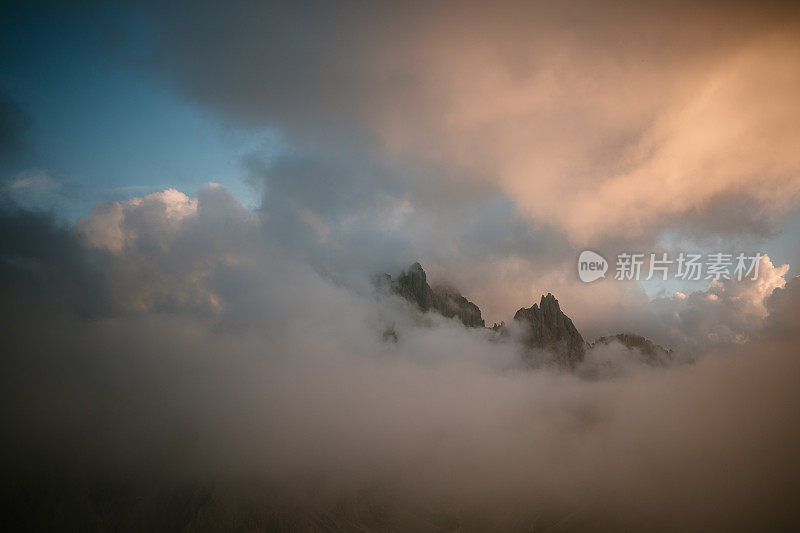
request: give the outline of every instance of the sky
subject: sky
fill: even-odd
[[[798,212],[789,159],[777,165],[774,159],[796,152],[791,139],[766,150],[760,142],[793,127],[795,78],[769,66],[794,61],[792,17],[780,18],[778,8],[754,11],[743,5],[731,5],[726,17],[714,18],[715,6],[654,7],[664,20],[652,36],[630,29],[627,21],[651,20],[644,9],[550,9],[541,17],[528,10],[504,30],[514,5],[482,18],[484,6],[471,3],[448,27],[438,24],[448,9],[344,8],[338,18],[319,5],[236,6],[218,22],[208,16],[214,9],[178,10],[147,3],[92,4],[69,8],[53,3],[10,3],[3,18],[2,85],[4,103],[25,125],[18,150],[3,166],[4,185],[20,203],[54,211],[68,222],[87,215],[97,202],[122,201],[173,188],[193,197],[205,183],[220,183],[244,205],[255,210],[269,191],[262,172],[283,169],[288,175],[272,185],[302,205],[304,216],[344,239],[357,239],[352,228],[372,224],[396,224],[380,238],[405,240],[402,258],[373,265],[389,269],[419,259],[437,272],[445,272],[470,249],[501,262],[539,267],[531,256],[553,255],[550,267],[586,248],[603,250],[613,257],[619,251],[723,250],[767,253],[778,265],[797,263]],[[698,284],[643,282],[640,287],[651,297],[695,289]],[[404,218],[429,219],[441,229],[422,245]],[[498,322],[517,302],[506,295],[483,303]],[[331,178],[289,176],[321,165]],[[474,284],[485,265],[452,281]],[[743,165],[735,159],[746,149],[758,154]],[[556,250],[549,242],[558,238],[570,242]],[[548,18],[562,24],[539,28]],[[340,179],[339,192],[325,191]],[[441,253],[445,242],[453,254]]]
[[[224,184],[245,203],[254,204],[252,192],[245,182],[238,160],[253,147],[268,147],[276,141],[269,129],[239,131],[185,100],[140,66],[148,59],[147,25],[139,9],[119,5],[69,9],[53,4],[25,5],[18,3],[9,7],[2,23],[2,63],[3,95],[27,117],[26,152],[10,167],[4,169],[4,181],[13,181],[16,177],[38,173],[46,176],[59,191],[59,198],[37,198],[34,193],[24,198],[31,202],[55,202],[65,217],[73,219],[86,214],[96,202],[126,199],[174,187],[194,193],[200,186],[211,181]]]
[[[691,2],[658,2],[265,2],[5,2],[0,9],[0,282],[3,412],[20,437],[0,448],[0,458],[24,490],[8,489],[13,502],[42,490],[37,515],[77,530],[110,523],[134,529],[226,529],[247,514],[305,529],[328,520],[367,520],[373,529],[415,530],[451,522],[508,530],[515,524],[572,529],[728,530],[796,525],[800,399],[797,395],[800,243],[800,14],[793,3]],[[594,349],[574,373],[526,366],[514,341],[513,315],[551,292],[587,342],[624,332],[640,334],[673,352],[664,368],[645,365],[618,343]],[[758,253],[758,279],[614,280],[614,258],[620,253]],[[510,340],[418,309],[375,288],[376,275],[395,275],[418,260],[433,284],[451,285],[479,307],[487,324],[510,323]],[[606,279],[583,283],[576,262],[583,250],[598,252],[611,264]],[[183,501],[192,512],[172,514],[163,501]],[[92,487],[125,486],[106,500]],[[50,471],[53,485],[36,485]]]

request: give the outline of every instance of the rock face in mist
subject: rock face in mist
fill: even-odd
[[[645,363],[654,366],[666,366],[673,358],[672,350],[663,347],[642,336],[630,333],[622,333],[612,336],[605,336],[598,338],[595,342],[591,344],[591,348],[602,345],[608,345],[615,340],[632,351],[638,352],[639,358]]]
[[[475,304],[468,300],[455,289],[447,286],[437,286],[432,288],[428,283],[426,274],[422,267],[419,263],[414,263],[397,278],[396,282],[388,275],[384,275],[382,283],[388,286],[391,291],[416,304],[422,312],[434,311],[448,318],[458,318],[466,327],[484,327],[485,323],[481,316],[481,311]]]
[[[527,347],[551,351],[555,356],[555,362],[564,367],[573,368],[584,359],[586,344],[571,319],[562,312],[558,302],[552,294],[549,293],[541,298],[539,305],[535,304],[529,308],[521,308],[515,314],[514,319],[521,327],[523,331],[523,342]]]
[[[601,337],[590,345],[586,343],[570,318],[562,312],[558,300],[550,292],[530,308],[520,308],[513,317],[521,333],[521,341],[527,350],[541,350],[553,354],[551,361],[565,368],[573,369],[584,360],[587,350],[617,341],[626,347],[644,363],[655,366],[665,366],[672,361],[672,351],[664,348],[641,336],[624,332],[614,336]],[[429,286],[425,272],[419,263],[415,263],[394,279],[385,273],[377,282],[379,286],[412,302],[423,312],[436,312],[448,318],[457,318],[467,327],[485,327],[480,308],[449,286]],[[512,330],[502,321],[490,328],[495,334],[495,341],[512,336]],[[398,336],[392,325],[382,334],[385,341],[397,342]]]

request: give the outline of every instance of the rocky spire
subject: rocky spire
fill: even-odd
[[[484,327],[485,323],[481,316],[481,311],[475,304],[468,300],[455,289],[448,286],[437,286],[433,288],[428,284],[426,274],[421,265],[417,261],[398,276],[396,281],[384,274],[384,282],[388,284],[391,291],[416,304],[422,312],[434,311],[448,318],[457,318],[465,325],[469,327]]]
[[[396,292],[408,300],[416,303],[420,309],[424,312],[428,311],[432,306],[433,294],[432,288],[428,285],[426,273],[419,262],[415,262],[407,269],[400,274],[394,286]]]
[[[529,308],[521,308],[515,314],[514,319],[523,329],[523,341],[528,348],[541,349],[551,351],[555,356],[555,362],[564,367],[573,368],[583,360],[586,348],[586,344],[571,319],[562,312],[558,302],[552,294],[549,293],[541,298],[539,305],[535,304]]]

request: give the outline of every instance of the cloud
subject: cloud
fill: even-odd
[[[667,3],[637,7],[611,2],[564,6],[524,3],[417,6],[332,7],[312,2],[302,6],[285,3],[194,11],[156,9],[153,15],[156,55],[153,66],[185,96],[245,125],[280,127],[294,143],[348,154],[354,139],[366,139],[372,160],[412,162],[434,170],[423,180],[407,181],[400,171],[393,176],[373,176],[357,190],[346,186],[351,177],[330,176],[358,198],[393,184],[411,196],[414,208],[434,182],[445,199],[469,191],[482,196],[507,195],[521,216],[552,226],[582,246],[614,236],[628,239],[656,235],[670,227],[682,228],[685,216],[711,209],[725,194],[750,198],[770,214],[797,207],[799,164],[792,124],[797,122],[794,99],[800,79],[789,66],[798,63],[797,10],[782,4],[763,6]],[[694,216],[693,232],[712,233],[717,225]],[[731,218],[729,232],[749,231],[752,223]]]
[[[587,339],[591,340],[599,336],[627,332],[643,335],[666,347],[677,350],[682,356],[695,356],[713,351],[729,349],[759,338],[770,313],[767,302],[772,294],[785,286],[789,265],[774,265],[769,256],[761,256],[758,279],[712,281],[706,288],[649,298],[638,285],[621,282],[598,283],[585,288],[578,285],[565,292],[564,297],[571,304],[564,307]]]
[[[514,266],[526,277],[572,259],[572,249],[556,228],[531,223],[514,210],[513,201],[501,193],[489,197],[468,192],[451,199],[430,177],[436,170],[410,165],[392,166],[361,150],[346,155],[311,152],[290,153],[267,160],[254,153],[244,161],[250,180],[263,186],[262,202],[258,211],[265,229],[272,239],[327,275],[364,279],[378,272],[393,271],[420,259],[435,278],[442,277],[456,285],[486,287],[479,304],[499,320],[506,318],[506,288],[499,286],[506,281],[500,270]],[[460,264],[461,268],[454,270],[453,264]]]
[[[211,282],[229,269],[242,268],[260,254],[260,247],[252,235],[257,221],[222,186],[211,184],[201,190],[194,199],[176,190],[170,189],[122,202],[99,204],[94,208],[90,217],[78,219],[76,226],[90,250],[89,254],[102,264],[109,273],[107,290],[111,293],[120,310],[147,312],[160,309],[173,309],[212,315],[221,310],[224,303]]]
[[[780,253],[763,249],[764,239],[778,232],[788,212],[796,208],[797,166],[791,127],[797,78],[787,66],[796,63],[796,9],[778,4],[766,6],[667,3],[634,7],[613,2],[560,6],[532,3],[359,6],[272,2],[264,5],[205,6],[189,11],[156,4],[143,4],[153,53],[146,67],[182,96],[238,128],[267,129],[282,138],[279,153],[254,151],[241,161],[248,180],[263,193],[259,215],[270,239],[318,271],[352,286],[373,272],[390,271],[419,259],[433,277],[467,289],[490,321],[507,320],[516,308],[527,307],[546,291],[556,292],[587,331],[608,335],[645,305],[647,297],[638,287],[579,286],[573,275],[575,258],[582,249],[655,251],[669,238],[721,249],[739,241],[741,249]]]
[[[58,184],[51,179],[47,173],[37,170],[22,172],[4,186],[7,190],[12,192],[23,191],[46,192],[58,187]]]
[[[463,529],[564,526],[583,528],[723,529],[733,527],[780,527],[796,518],[797,476],[797,357],[782,344],[793,338],[794,280],[779,290],[786,270],[762,260],[763,282],[740,285],[726,282],[680,301],[710,321],[741,325],[741,316],[769,320],[783,312],[786,326],[703,357],[695,364],[655,370],[633,365],[611,379],[587,381],[575,376],[523,368],[516,346],[441,318],[422,324],[402,300],[360,293],[315,270],[269,238],[268,231],[220,187],[206,187],[193,199],[176,192],[157,193],[123,204],[111,220],[121,229],[123,246],[110,249],[92,236],[92,218],[82,222],[83,230],[59,227],[50,219],[22,211],[4,212],[2,239],[4,318],[0,323],[6,350],[2,359],[3,416],[14,435],[0,450],[13,490],[4,494],[17,520],[67,527],[96,523],[170,528],[234,527],[250,521],[301,528],[320,523],[407,530],[425,524],[459,523]],[[87,293],[106,294],[112,303],[87,319],[79,307],[57,302],[82,302]],[[390,321],[399,331],[398,343],[385,342],[380,334]],[[623,359],[612,345],[597,363]],[[50,291],[78,287],[60,299]],[[211,294],[220,305],[207,305]]]
[[[3,415],[12,438],[0,445],[0,459],[11,483],[2,495],[17,522],[51,528],[234,529],[238,527],[376,529],[784,529],[797,521],[798,474],[797,281],[785,281],[788,268],[763,257],[759,281],[725,282],[652,300],[639,286],[625,283],[579,284],[573,267],[584,242],[599,250],[649,250],[671,230],[686,239],[763,239],[797,203],[797,74],[796,7],[705,4],[529,4],[343,5],[275,2],[186,8],[143,3],[153,37],[149,67],[184,97],[241,127],[276,128],[287,141],[279,154],[250,153],[242,166],[264,193],[258,210],[246,210],[221,187],[211,184],[193,196],[171,189],[124,201],[99,204],[73,226],[0,197],[0,330],[4,347],[0,370]],[[694,356],[695,363],[647,369],[616,343],[591,354],[583,370],[595,380],[524,366],[517,345],[433,315],[421,319],[404,300],[373,294],[372,276],[421,259],[433,280],[454,284],[496,322],[552,291],[587,339],[629,330]],[[398,332],[397,343],[383,341],[388,326]]]
[[[58,195],[61,187],[61,183],[53,179],[48,172],[38,169],[29,169],[17,173],[0,187],[0,193],[12,201],[30,208],[51,209],[59,200]]]
[[[102,270],[104,305],[113,305],[118,312],[148,312],[167,310],[196,313],[232,324],[251,321],[247,313],[260,314],[250,286],[272,287],[259,271],[261,264],[271,264],[276,254],[367,297],[373,292],[372,279],[378,272],[393,272],[420,256],[430,260],[424,264],[432,280],[454,285],[479,305],[490,323],[510,319],[514,312],[554,288],[566,312],[589,340],[626,331],[642,334],[666,346],[693,353],[748,340],[760,330],[768,313],[764,301],[775,289],[784,286],[788,265],[775,266],[767,255],[761,259],[758,280],[712,282],[707,289],[650,299],[638,284],[619,282],[585,284],[578,282],[569,248],[551,258],[542,252],[559,248],[557,233],[531,230],[524,221],[508,216],[507,202],[502,199],[482,213],[452,211],[450,220],[439,218],[439,227],[424,214],[399,212],[389,228],[381,223],[369,202],[349,215],[356,221],[339,219],[337,210],[327,212],[275,186],[265,193],[264,205],[255,213],[247,211],[220,186],[211,184],[193,198],[172,189],[121,202],[98,204],[89,217],[78,218],[73,231],[82,261]],[[440,250],[426,242],[425,235],[438,231],[455,239],[457,247]],[[447,266],[455,257],[463,267],[454,272]]]
[[[774,266],[767,255],[760,259],[759,276],[757,280],[726,280],[711,283],[707,290],[693,292],[683,298],[660,298],[652,303],[660,320],[659,325],[672,335],[675,344],[700,351],[733,344],[742,344],[758,335],[764,326],[764,322],[770,313],[764,303],[772,293],[786,284],[785,277],[790,265]]]
[[[96,205],[89,218],[82,217],[75,223],[78,229],[91,246],[118,252],[125,246],[127,241],[143,239],[158,240],[161,247],[165,247],[176,231],[183,219],[197,214],[197,201],[174,189],[169,189],[124,202],[114,202]]]
[[[796,204],[798,189],[798,162],[788,147],[793,142],[789,127],[795,110],[790,97],[800,86],[800,77],[793,76],[785,67],[797,60],[800,49],[794,39],[773,37],[761,40],[734,52],[705,76],[688,100],[676,102],[657,119],[651,129],[644,134],[631,157],[630,167],[606,179],[597,187],[584,192],[594,200],[579,202],[585,220],[603,220],[627,231],[640,231],[640,226],[652,220],[683,213],[703,205],[718,195],[735,191],[748,194],[766,204],[785,208]],[[587,231],[576,224],[575,231]]]
[[[4,310],[10,314],[14,306],[13,302],[19,299],[27,300],[40,306],[58,309],[74,309],[83,314],[93,314],[109,306],[104,288],[105,272],[85,252],[82,241],[73,228],[61,225],[52,213],[25,210],[0,195],[0,281]]]
[[[797,323],[800,312],[800,297],[798,293],[800,289],[800,282],[796,276],[783,285],[777,288],[765,299],[765,305],[768,310],[768,315],[766,319],[763,338],[770,338],[775,337],[789,341],[797,342]]]

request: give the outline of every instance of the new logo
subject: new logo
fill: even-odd
[[[601,255],[589,250],[582,251],[578,259],[578,274],[581,281],[588,283],[604,277],[608,269],[608,263]]]

